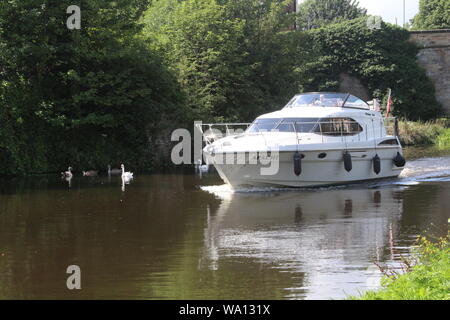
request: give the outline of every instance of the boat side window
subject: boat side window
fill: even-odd
[[[264,131],[270,131],[275,129],[278,124],[281,120],[279,119],[256,119],[252,124],[247,130],[246,132],[248,133],[252,133]]]
[[[333,136],[349,136],[356,135],[362,132],[364,130],[359,123],[353,119],[349,118],[327,118],[325,119],[321,119],[320,124],[316,129],[316,133],[320,133],[324,135]]]

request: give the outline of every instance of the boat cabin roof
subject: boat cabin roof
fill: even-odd
[[[350,94],[338,93],[330,93],[322,92],[320,93],[306,93],[297,95],[281,110],[260,116],[258,119],[283,118],[311,118],[348,117],[352,118],[371,117],[380,117],[381,113],[371,110],[366,102],[359,98]]]

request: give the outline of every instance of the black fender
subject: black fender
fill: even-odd
[[[395,158],[394,157],[393,161],[396,167],[404,167],[406,164],[406,159],[399,153],[401,152],[397,152],[397,154]]]
[[[381,171],[381,160],[379,156],[378,157],[378,153],[373,159],[373,169],[375,173],[376,174],[378,175]]]
[[[293,157],[294,167],[294,172],[296,176],[300,176],[302,172],[302,160],[304,157],[304,155],[303,155],[298,152],[296,152]]]
[[[352,171],[352,159],[351,155],[348,151],[343,154],[344,166],[346,171],[348,172]]]

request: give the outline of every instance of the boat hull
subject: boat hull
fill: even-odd
[[[347,171],[344,164],[344,150],[330,150],[300,151],[301,157],[301,174],[297,175],[294,171],[294,159],[295,151],[287,151],[269,155],[262,153],[246,154],[234,154],[235,159],[245,159],[245,161],[230,161],[230,154],[207,155],[207,161],[214,165],[223,181],[235,188],[246,187],[315,187],[346,184],[364,181],[398,177],[403,169],[396,166],[393,160],[401,148],[376,148],[368,149],[347,150],[351,156],[351,171]],[[377,175],[374,169],[374,158],[377,154],[380,159],[380,171]],[[264,160],[263,164],[259,160]],[[225,160],[227,156],[229,161]]]

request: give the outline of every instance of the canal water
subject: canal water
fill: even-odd
[[[398,267],[400,257],[411,254],[418,234],[438,236],[446,233],[450,211],[450,152],[415,148],[406,151],[410,160],[399,179],[341,187],[299,190],[281,189],[245,189],[232,191],[213,173],[200,175],[179,172],[168,174],[139,175],[129,184],[123,185],[120,177],[74,178],[69,182],[55,176],[2,180],[0,184],[0,299],[277,299],[338,299],[379,286],[380,274],[376,264]],[[81,268],[81,290],[67,290],[67,267],[75,264]]]

